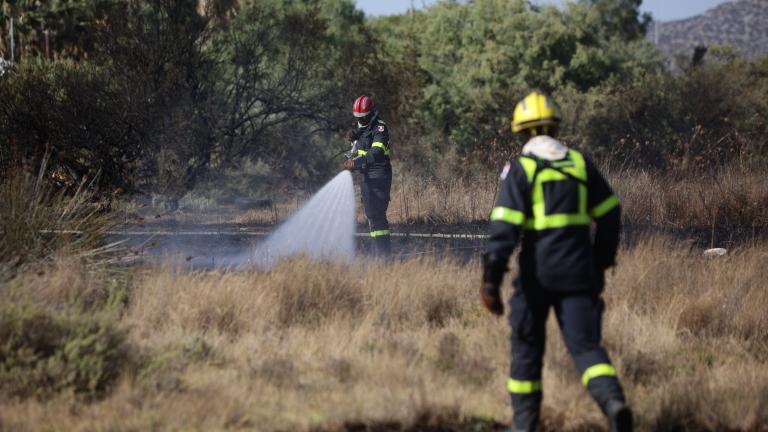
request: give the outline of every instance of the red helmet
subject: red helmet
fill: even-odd
[[[374,110],[374,104],[371,98],[364,95],[357,98],[354,104],[353,111],[354,117],[359,118],[363,118],[370,115]]]

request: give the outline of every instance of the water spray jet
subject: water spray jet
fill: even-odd
[[[305,256],[315,260],[325,260],[348,263],[353,261],[355,256],[355,202],[353,181],[350,172],[342,171],[322,188],[302,207],[263,242],[250,251],[237,255],[220,259],[219,263],[220,267],[240,270],[252,267],[269,269],[282,258],[294,256]]]

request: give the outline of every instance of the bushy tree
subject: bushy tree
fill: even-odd
[[[235,160],[247,156],[265,160],[279,170],[302,174],[319,170],[318,160],[325,161],[326,152],[317,133],[340,129],[345,119],[346,103],[371,65],[365,51],[370,44],[370,37],[364,26],[364,16],[348,1],[281,1],[243,2],[238,15],[231,20],[226,28],[216,35],[208,52],[216,61],[218,79],[213,83],[214,105],[224,115],[217,117],[215,127],[220,161]]]
[[[636,2],[585,1],[571,4],[564,11],[554,7],[534,7],[524,0],[477,0],[466,4],[453,1],[441,2],[420,15],[418,63],[426,78],[420,103],[425,123],[444,133],[462,153],[475,152],[491,141],[504,137],[514,103],[530,88],[539,88],[549,91],[571,88],[586,91],[612,79],[633,79],[649,71],[658,70],[662,63],[659,54],[641,38],[643,23],[639,21]],[[628,21],[634,22],[635,30],[618,31]],[[402,27],[396,36],[403,38],[406,30]]]
[[[84,59],[95,49],[96,41],[95,35],[101,21],[120,3],[116,0],[48,0],[44,1],[22,0],[3,0],[0,4],[0,46],[6,53],[6,57],[10,59],[10,19],[14,18],[15,58],[19,59],[46,56],[52,58]]]
[[[557,95],[562,103],[566,120],[563,131],[566,139],[573,144],[589,150],[603,161],[622,166],[630,165],[661,169],[706,170],[735,161],[751,166],[764,163],[767,155],[768,111],[768,80],[761,72],[760,62],[752,63],[730,51],[715,48],[703,63],[676,73],[661,72],[647,75],[628,81],[610,81],[587,92],[562,92]]]
[[[46,153],[50,154],[51,171],[59,182],[75,184],[84,178],[98,178],[99,184],[112,187],[126,187],[133,176],[135,166],[132,162],[141,157],[140,138],[139,131],[131,126],[135,120],[123,104],[123,99],[108,70],[90,63],[74,64],[70,62],[27,62],[0,78],[0,158],[4,164],[1,176],[9,173],[14,165],[25,163],[33,170],[37,169]]]
[[[200,180],[249,158],[267,161],[276,172],[290,176],[319,174],[328,169],[327,156],[333,149],[332,134],[349,125],[348,106],[356,93],[364,91],[377,66],[373,39],[362,14],[350,0],[254,0],[235,3],[225,1],[209,2],[210,15],[202,15],[195,0],[131,0],[114,4],[105,17],[89,24],[96,28],[88,61],[64,63],[25,59],[22,67],[5,80],[9,85],[0,89],[8,93],[0,104],[0,116],[3,162],[23,150],[17,159],[39,158],[49,146],[53,148],[52,164],[61,162],[75,179],[101,171],[102,185],[138,191],[152,191],[178,198]]]

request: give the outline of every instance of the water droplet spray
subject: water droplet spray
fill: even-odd
[[[355,255],[355,202],[353,181],[350,172],[342,171],[322,188],[295,214],[286,221],[263,242],[250,251],[236,256],[223,259],[220,265],[230,268],[241,269],[253,266],[267,270],[283,257],[303,255],[316,260],[330,260],[340,262],[352,262]]]

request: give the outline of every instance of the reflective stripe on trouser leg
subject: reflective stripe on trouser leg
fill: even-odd
[[[586,369],[582,375],[582,382],[584,386],[588,386],[589,383],[592,379],[600,377],[617,377],[615,369],[611,364],[605,363],[600,363],[592,366]]]
[[[613,400],[625,401],[623,390],[617,376],[615,368],[610,363],[597,363],[585,369],[582,375],[582,382],[589,392],[592,397],[604,412],[607,412],[608,403]]]
[[[601,343],[602,316],[604,308],[604,303],[596,293],[585,293],[564,296],[558,300],[555,310],[558,316],[564,341],[576,364],[577,368],[582,373],[582,381],[593,398],[603,410],[610,399],[624,399],[623,392],[607,353]]]
[[[370,230],[370,236],[374,241],[376,253],[383,256],[389,255],[391,250],[390,241],[390,233],[389,226],[386,214],[390,197],[389,195],[391,186],[391,175],[385,178],[369,179],[361,182],[361,196],[366,216],[368,219]]]
[[[540,380],[532,380],[528,381],[522,380],[516,380],[509,377],[507,384],[507,388],[510,393],[517,394],[528,394],[540,392],[542,391],[542,384]]]
[[[378,237],[389,236],[390,236],[390,231],[389,229],[386,229],[382,230],[370,231],[370,236],[374,238]]]
[[[530,296],[526,295],[519,278],[515,282],[515,292],[510,300],[509,322],[511,327],[511,338],[512,358],[507,385],[514,413],[515,430],[528,431],[534,431],[539,421],[542,397],[541,374],[545,344],[545,326],[548,313],[548,304],[545,299],[534,295]]]

